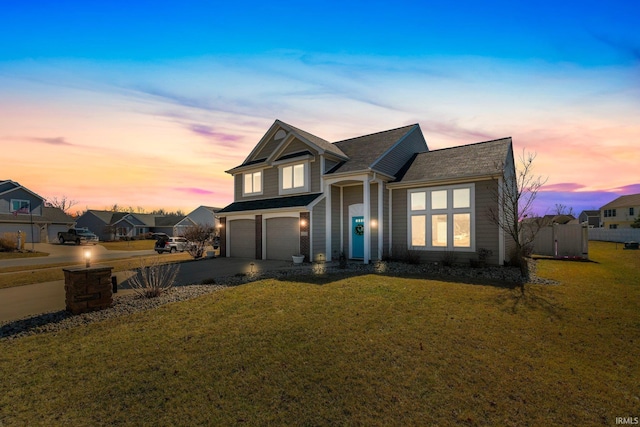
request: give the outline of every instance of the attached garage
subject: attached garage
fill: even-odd
[[[256,230],[255,224],[255,220],[245,219],[235,220],[229,221],[229,243],[230,241],[229,253],[231,257],[250,258],[255,258],[256,254],[256,249],[255,244],[256,238],[255,234]]]
[[[291,261],[293,255],[300,253],[300,237],[299,218],[289,217],[282,217],[280,218],[271,218],[266,220],[266,259],[283,260]]]

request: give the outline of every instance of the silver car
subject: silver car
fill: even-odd
[[[154,249],[158,254],[165,252],[173,253],[178,251],[183,252],[188,249],[189,242],[185,238],[181,237],[168,237],[166,238],[161,238],[157,240]]]

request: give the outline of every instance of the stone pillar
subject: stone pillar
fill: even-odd
[[[111,307],[112,303],[112,290],[111,275],[112,267],[91,267],[87,268],[77,268],[63,269],[65,277],[65,294],[66,310],[74,314],[78,314],[105,309]]]

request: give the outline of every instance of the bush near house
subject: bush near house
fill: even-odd
[[[17,245],[18,237],[17,233],[2,233],[0,236],[0,251],[7,252],[11,252],[17,250]]]

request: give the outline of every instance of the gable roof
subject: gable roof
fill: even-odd
[[[502,173],[502,168],[511,149],[511,136],[501,139],[419,153],[415,157],[408,166],[403,176],[397,178],[395,182],[418,182],[448,180],[448,179],[484,176],[489,176]]]
[[[24,215],[0,214],[0,222],[23,223],[29,223],[32,219],[34,223],[64,224],[65,225],[71,226],[76,222],[74,218],[63,212],[61,209],[52,207],[43,207],[42,215]]]
[[[40,199],[44,201],[46,199],[25,187],[16,182],[9,180],[4,181],[0,181],[0,195],[11,192],[16,190],[21,189],[29,193],[35,197]]]
[[[330,173],[339,173],[365,170],[369,168],[385,153],[395,144],[407,134],[418,126],[415,124],[402,127],[344,140],[332,143],[347,155],[349,159],[338,167],[331,170]]]
[[[282,197],[236,202],[232,203],[218,212],[221,213],[225,213],[271,209],[284,208],[303,207],[308,205],[318,198],[323,193],[315,193],[286,197]]]
[[[338,146],[305,131],[278,120],[275,122],[279,124],[283,127],[287,127],[296,134],[311,143],[315,145],[324,151],[331,153],[344,158],[348,157]]]
[[[598,210],[583,210],[580,214],[579,216],[582,216],[583,212],[587,217],[599,217],[600,215],[600,211]]]
[[[600,208],[601,209],[619,208],[640,206],[640,193],[636,194],[628,195],[621,196],[617,198],[605,205]]]

